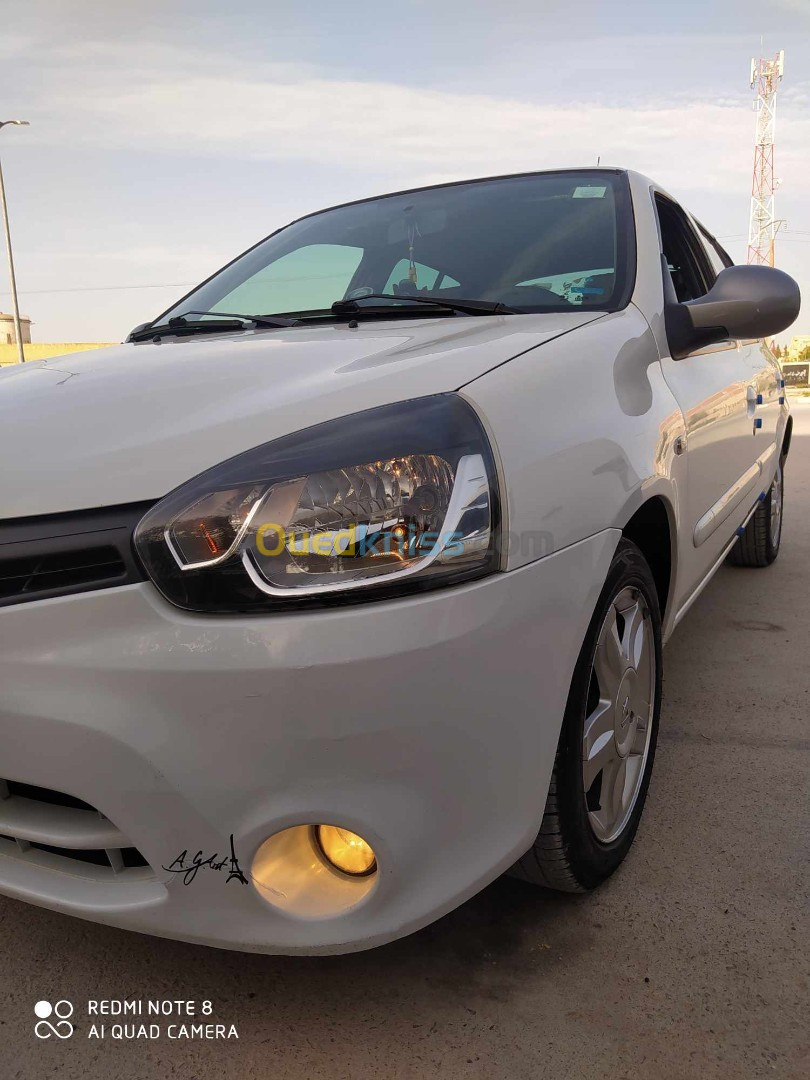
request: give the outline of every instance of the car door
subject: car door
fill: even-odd
[[[685,543],[681,554],[684,594],[688,595],[714,566],[755,501],[761,489],[759,458],[768,448],[769,430],[755,426],[759,409],[757,394],[770,395],[761,343],[725,341],[696,351],[683,359],[675,360],[669,355],[662,357],[663,374],[683,413],[686,430],[687,475],[686,494],[680,510]],[[677,300],[681,303],[702,296],[710,289],[717,275],[697,233],[684,209],[662,194],[654,194],[663,255]]]
[[[754,419],[762,422],[753,428],[760,455],[764,448],[776,445],[784,391],[781,381],[782,374],[769,342],[764,339],[750,339],[739,344],[751,366],[755,401]],[[700,238],[715,274],[732,265],[733,261],[719,243],[703,226],[696,222]],[[768,476],[763,476],[763,488],[767,486]]]

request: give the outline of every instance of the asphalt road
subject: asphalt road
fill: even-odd
[[[675,634],[665,653],[665,700],[652,790],[634,851],[622,870],[595,895],[574,898],[545,894],[512,880],[501,880],[454,913],[417,935],[369,953],[337,958],[282,958],[226,953],[101,927],[0,898],[0,1077],[4,1080],[90,1080],[340,1078],[539,1078],[702,1078],[810,1077],[810,736],[808,732],[810,557],[810,404],[795,405],[796,427],[786,477],[786,518],[782,554],[767,571],[723,568]],[[89,1041],[86,1016],[72,1039],[37,1041],[33,1032],[36,1000],[124,998],[213,999],[216,1022],[237,1024],[240,1041]]]

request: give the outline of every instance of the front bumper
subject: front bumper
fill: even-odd
[[[138,931],[234,949],[284,953],[340,952],[367,948],[414,931],[455,907],[501,873],[529,847],[540,825],[571,673],[619,534],[609,530],[513,572],[455,589],[389,602],[270,617],[199,617],[172,608],[149,583],[37,602],[0,610],[0,777],[69,793],[98,808],[141,851],[153,869],[144,877],[102,882],[0,853],[0,892],[59,911]],[[290,827],[319,822],[339,823],[363,835],[377,851],[378,873],[356,895],[331,909],[298,901],[297,884],[288,876],[279,890],[257,887],[250,873],[254,855],[268,837]],[[203,869],[188,883],[164,870],[182,851],[226,854],[230,835],[249,884]]]

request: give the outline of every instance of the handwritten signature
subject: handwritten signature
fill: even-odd
[[[169,866],[162,866],[164,871],[182,875],[183,884],[187,886],[193,882],[200,870],[205,867],[218,872],[227,870],[226,884],[235,879],[247,886],[248,880],[239,864],[235,851],[233,834],[230,834],[230,855],[221,857],[217,852],[203,859],[203,852],[199,851],[190,859],[187,849],[180,853]]]

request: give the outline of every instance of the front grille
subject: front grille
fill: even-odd
[[[28,595],[92,585],[97,587],[106,582],[117,583],[125,576],[126,568],[119,554],[114,547],[108,546],[80,551],[4,560],[0,562],[0,598],[17,597],[24,600]]]
[[[54,870],[66,872],[98,881],[148,880],[155,876],[144,857],[115,826],[109,819],[91,805],[67,793],[0,778],[0,856],[10,856]]]
[[[0,780],[0,799],[16,796],[52,805],[94,811],[94,807],[80,799],[68,794],[54,790],[10,780]]]
[[[133,551],[131,539],[136,524],[152,503],[139,503],[124,506],[36,517],[12,519],[0,523],[0,607],[78,592],[113,587],[146,579]]]

